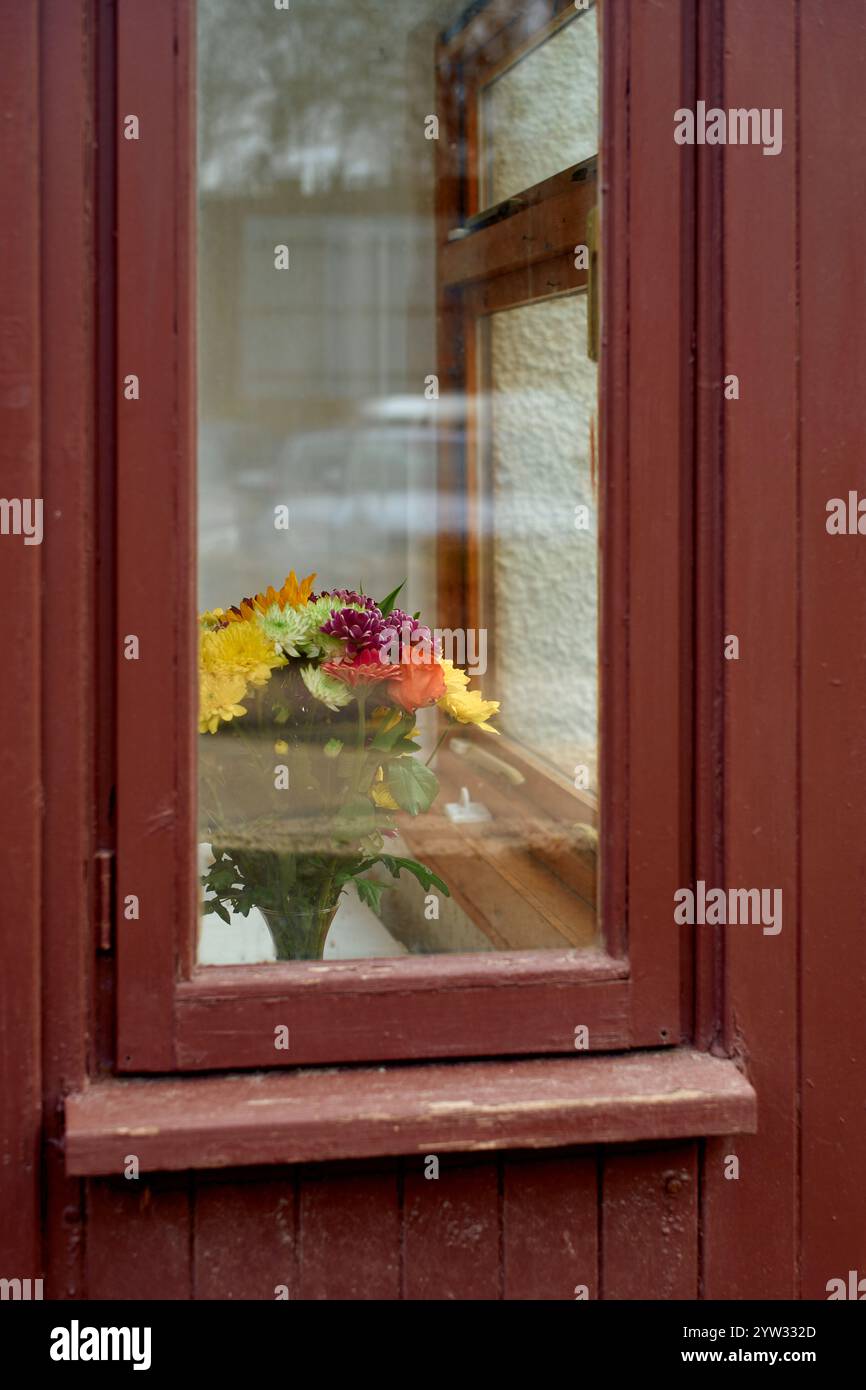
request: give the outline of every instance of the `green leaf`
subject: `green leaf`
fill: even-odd
[[[324,756],[330,758],[336,758],[339,754],[343,747],[343,742],[336,738],[330,738],[325,744],[323,750]]]
[[[399,806],[414,816],[429,809],[439,790],[439,784],[434,774],[421,763],[411,757],[397,759],[389,765],[386,784]]]
[[[420,751],[422,745],[417,742],[407,738],[402,740],[399,744],[395,745],[392,751],[395,756],[402,756],[409,753]]]
[[[392,611],[395,606],[396,600],[406,581],[404,580],[386,598],[377,605],[383,616],[388,616]]]
[[[217,893],[226,893],[233,887],[235,880],[234,866],[224,861],[212,867],[209,877],[209,886]]]
[[[442,879],[426,866],[415,860],[401,858],[396,861],[400,868],[412,874],[418,881],[424,890],[428,891],[431,887],[436,887],[447,896],[450,896],[450,891],[447,885]]]
[[[381,895],[390,885],[381,884],[369,879],[357,878],[355,881],[358,894],[361,901],[370,907],[379,915],[381,907]]]
[[[226,924],[230,924],[231,920],[229,913],[223,904],[216,897],[205,902],[203,909],[205,914],[216,913]]]
[[[402,870],[409,872],[418,880],[424,890],[428,891],[430,887],[436,887],[446,896],[450,897],[450,891],[447,885],[442,879],[426,866],[417,861],[406,858],[384,854],[380,854],[375,860],[370,861],[365,867],[372,867],[373,863],[379,862],[391,873],[392,877],[397,878]]]
[[[414,727],[415,719],[413,715],[407,713],[402,715],[400,719],[390,728],[380,730],[371,742],[371,748],[381,751],[391,751],[397,742],[410,730]]]
[[[349,800],[333,823],[333,833],[335,838],[348,840],[359,839],[376,831],[377,826],[375,805],[367,798],[359,795]]]

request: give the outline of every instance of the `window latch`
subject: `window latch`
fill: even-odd
[[[113,944],[113,913],[115,853],[110,849],[98,849],[94,857],[96,876],[95,890],[96,894],[96,927],[97,949],[100,953],[111,953]]]

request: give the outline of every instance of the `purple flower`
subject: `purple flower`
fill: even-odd
[[[334,610],[349,605],[356,605],[381,616],[375,601],[368,596],[349,590],[336,590],[334,591],[323,591],[319,594],[311,594],[309,602],[316,602],[322,599],[334,599]]]
[[[380,611],[374,605],[372,610],[360,611],[348,607],[332,612],[330,619],[320,628],[323,633],[347,641],[347,655],[354,657],[362,651],[372,648],[378,649],[381,644],[384,626]]]
[[[382,645],[390,648],[390,659],[405,664],[421,659],[422,654],[438,655],[435,649],[430,628],[398,609],[394,609],[384,621],[385,626],[382,635]]]
[[[432,642],[432,634],[430,628],[401,610],[394,608],[385,620],[388,627],[393,629],[399,636],[404,637],[413,642]]]

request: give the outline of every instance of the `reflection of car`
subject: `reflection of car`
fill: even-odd
[[[445,492],[437,483],[439,449],[446,444],[462,447],[465,438],[459,422],[434,429],[429,422],[393,418],[383,409],[384,418],[278,439],[263,430],[211,425],[200,445],[200,557],[204,602],[217,602],[233,570],[245,591],[290,567],[307,572],[319,569],[330,585],[363,583],[368,590],[385,592],[416,567],[431,564],[435,537],[440,534],[495,536],[501,543],[574,547],[576,505],[591,502],[587,470],[578,459],[539,460],[537,469],[520,460],[525,486],[483,492],[469,517],[465,492]],[[288,507],[289,529],[276,529],[277,507]]]

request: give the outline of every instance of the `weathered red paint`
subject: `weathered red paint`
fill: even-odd
[[[713,1238],[708,1243],[704,1288],[708,1297],[749,1298],[772,1286],[787,1298],[797,1294],[796,1166],[798,885],[797,880],[797,549],[796,210],[797,142],[791,113],[796,107],[795,5],[784,1],[762,8],[735,0],[725,8],[725,105],[752,105],[752,94],[760,85],[762,106],[783,108],[787,125],[783,152],[768,158],[755,148],[729,147],[724,151],[724,373],[740,377],[740,399],[722,401],[724,492],[724,633],[739,637],[740,660],[717,658],[722,675],[724,707],[724,882],[745,885],[773,885],[783,891],[784,925],[777,938],[747,928],[725,932],[723,942],[725,1042],[741,1059],[772,1112],[756,1137],[708,1145],[704,1188],[705,1220]],[[759,197],[766,234],[756,245],[749,212]],[[740,1162],[739,1178],[726,1175],[726,1157],[733,1152]],[[770,71],[762,58],[770,43],[775,56]]]
[[[0,726],[3,742],[0,758],[0,841],[3,847],[3,910],[0,914],[4,958],[0,1066],[0,1170],[9,1213],[2,1265],[11,1277],[35,1277],[39,1259],[39,1206],[40,1120],[42,1081],[40,1049],[41,765],[39,691],[41,687],[40,612],[42,546],[25,546],[23,535],[0,535],[0,591],[4,596],[3,639],[6,656],[0,690]],[[40,140],[38,14],[35,7],[0,5],[0,49],[15,58],[0,65],[0,161],[4,182],[0,295],[0,487],[4,499],[41,499],[41,353],[39,145]]]
[[[257,1162],[292,1162],[415,1152],[550,1147],[566,1144],[678,1138],[699,1134],[753,1131],[756,1111],[754,1090],[730,1060],[682,1049],[654,1053],[453,1064],[346,1069],[340,1071],[311,1069],[237,1076],[157,1080],[122,1080],[94,1085],[66,1101],[66,1150],[68,1171],[80,1174],[121,1173],[130,1144],[145,1170],[210,1168]]]
[[[600,1296],[606,1299],[697,1299],[699,1241],[697,1221],[698,1155],[696,1145],[685,1145],[647,1152],[611,1153],[605,1157],[601,1193],[603,1269]]]
[[[866,64],[866,12],[854,2],[801,6],[800,61],[800,325],[799,423],[800,645],[800,886],[801,896],[799,1058],[801,1095],[802,1297],[824,1297],[827,1278],[846,1277],[850,1268],[866,1273],[866,1234],[862,1178],[866,1145],[864,986],[866,979],[866,936],[863,925],[863,890],[866,877],[864,834],[866,659],[863,639],[864,569],[859,537],[827,535],[825,524],[828,499],[866,493],[866,409],[862,384],[866,375],[866,297],[860,265],[866,182],[866,128],[860,115]],[[832,255],[824,245],[823,274],[813,273],[827,224],[833,228]]]
[[[274,1170],[250,1170],[227,1177],[223,1174],[197,1175],[190,1196],[194,1242],[191,1277],[194,1298],[200,1299],[241,1300],[273,1299],[282,1295],[297,1290],[298,1199],[295,1173],[274,1175]]]
[[[862,225],[864,16],[855,0],[608,3],[612,142],[601,178],[615,181],[623,147],[621,95],[631,71],[632,149],[643,154],[630,202],[609,202],[611,247],[633,246],[630,299],[610,302],[608,353],[632,351],[631,390],[661,389],[630,422],[622,377],[609,379],[609,449],[621,452],[636,509],[627,514],[608,497],[609,586],[626,578],[629,538],[649,557],[676,533],[693,551],[698,587],[692,599],[668,552],[658,553],[657,591],[679,596],[681,632],[695,624],[696,695],[660,670],[643,711],[613,702],[607,728],[615,758],[639,760],[628,817],[607,817],[608,848],[630,846],[646,934],[611,942],[616,968],[590,986],[621,991],[629,968],[644,992],[602,1014],[623,1028],[604,1044],[650,1043],[662,1016],[701,1046],[730,1053],[758,1096],[758,1132],[713,1137],[712,1123],[748,1128],[712,1103],[673,1134],[643,1119],[620,1131],[549,1130],[544,1151],[506,1146],[533,1142],[513,1103],[501,1152],[468,1151],[487,1137],[457,1109],[434,1129],[409,1116],[365,1161],[353,1117],[337,1123],[337,1101],[356,1087],[357,1115],[398,1092],[360,1070],[314,1077],[333,1111],[307,1150],[288,1131],[242,1143],[237,1117],[256,1086],[304,1084],[293,1074],[150,1082],[171,1128],[161,1156],[159,1135],[120,1136],[105,1123],[116,1092],[97,1090],[112,1052],[111,958],[96,968],[91,862],[111,830],[109,761],[101,748],[110,683],[90,684],[99,636],[94,576],[109,577],[103,489],[111,433],[99,386],[111,337],[92,315],[97,285],[105,312],[108,190],[95,188],[92,142],[111,84],[97,85],[97,51],[109,49],[111,5],[89,0],[0,1],[3,172],[10,189],[3,216],[2,494],[46,496],[46,544],[40,549],[0,543],[5,649],[14,654],[1,681],[0,840],[4,850],[2,1025],[0,1274],[45,1277],[47,1297],[180,1298],[368,1297],[643,1298],[826,1297],[826,1280],[866,1266],[860,1173],[866,1148],[862,1082],[864,944],[858,888],[864,877],[862,566],[858,538],[826,535],[825,503],[859,486],[866,433]],[[786,926],[778,939],[740,928],[669,947],[670,918],[646,905],[676,887],[694,804],[695,866],[732,884],[782,886]],[[651,81],[657,66],[689,91],[731,104],[783,106],[786,148],[772,160],[753,149],[679,151],[640,133],[667,118]],[[182,983],[170,1011],[135,996],[133,972],[121,988],[125,1034],[150,1066],[175,1064],[174,1022],[188,1009],[182,1061],[193,1069],[213,1012],[193,983]],[[670,697],[695,758],[695,784],[667,782],[653,821],[652,773],[683,750],[666,735],[656,742],[651,710]],[[152,557],[127,518],[121,547],[122,593],[140,601]],[[694,433],[694,472],[678,495],[652,489],[658,450],[673,441],[684,474]],[[124,507],[172,510],[146,490],[141,435],[120,488]],[[518,1059],[476,1063],[471,1101],[506,1096],[497,1067],[532,1080]],[[182,1131],[171,1089],[215,1085],[212,1109]],[[142,61],[175,22],[175,0],[151,0],[152,26],[126,60]],[[527,1063],[620,1075],[638,1061],[611,1054]],[[119,1177],[118,1149],[186,1164],[178,1171]],[[162,976],[165,960],[143,936],[127,946],[144,982]],[[155,832],[189,869],[185,847],[164,827],[184,818],[184,806],[165,802]],[[653,621],[653,588],[636,596],[631,625]],[[669,213],[678,246],[638,244],[637,233],[658,236]],[[740,662],[720,663],[718,635],[739,634]],[[720,370],[739,373],[740,400],[720,400]],[[128,168],[119,211],[128,237],[134,185]],[[440,1144],[438,1180],[423,1176],[427,1141]],[[172,130],[176,109],[156,110],[140,85],[141,107]],[[127,766],[142,754],[122,723],[118,743]],[[170,372],[144,331],[147,373]],[[625,673],[625,648],[605,666],[608,685]],[[420,1096],[443,1065],[414,1067]],[[661,304],[671,273],[680,275],[678,307]],[[691,301],[696,333],[696,375],[686,352]],[[645,631],[630,631],[632,662],[650,645]],[[251,1007],[264,1007],[258,973],[251,973]],[[663,305],[656,335],[639,316]],[[681,343],[677,377],[662,349]],[[122,323],[122,344],[148,327]],[[506,1010],[492,1034],[507,1047]],[[740,1178],[725,1176],[729,1155],[740,1159]],[[135,1120],[138,1100],[110,1122]],[[225,1166],[196,1170],[210,1154]]]
[[[507,1155],[502,1162],[502,1298],[509,1300],[567,1299],[577,1297],[577,1289],[586,1289],[586,1298],[598,1297],[598,1178],[602,1160],[590,1152],[529,1157],[525,1154]]]
[[[498,1238],[500,1227],[500,1173],[496,1163],[443,1158],[437,1178],[426,1176],[424,1160],[404,1164],[402,1213],[405,1268],[403,1297],[410,1300],[450,1299],[455,1300],[492,1300],[501,1297],[501,1257]]]
[[[63,1273],[60,1288],[70,1297],[83,1287],[80,1185],[64,1176],[62,1101],[70,1086],[83,1084],[93,1055],[92,1030],[95,955],[92,930],[95,889],[93,864],[95,721],[83,712],[93,709],[97,650],[93,617],[95,584],[93,535],[97,487],[93,461],[96,395],[93,366],[96,319],[93,270],[94,210],[90,186],[94,129],[92,52],[84,41],[92,32],[94,13],[88,0],[46,0],[40,11],[42,144],[42,294],[46,327],[42,355],[43,486],[52,528],[43,546],[43,581],[49,600],[43,607],[43,661],[45,702],[42,727],[42,752],[46,792],[42,831],[45,848],[42,879],[43,929],[42,987],[49,1006],[42,1019],[44,1161],[49,1174],[45,1228],[47,1258]]]

